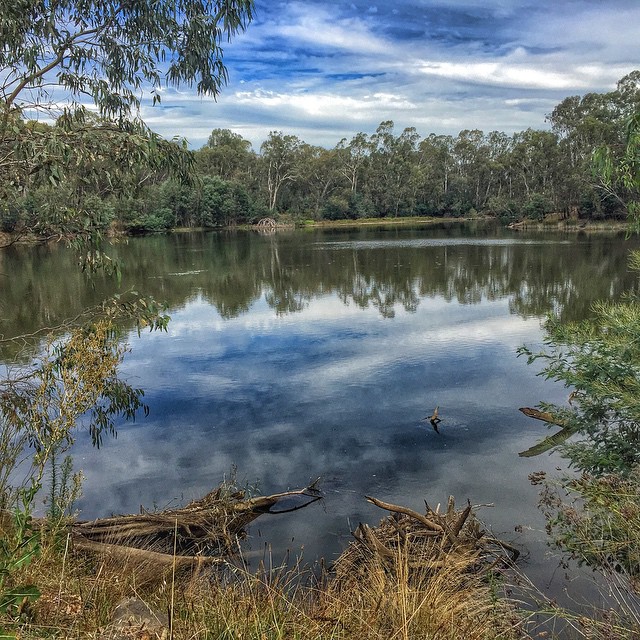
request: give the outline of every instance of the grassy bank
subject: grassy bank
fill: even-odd
[[[441,223],[467,222],[471,220],[479,220],[479,218],[454,218],[413,216],[389,218],[362,218],[351,220],[322,220],[318,221],[310,220],[305,220],[300,226],[314,228],[339,228],[369,226],[378,226],[429,225]]]
[[[193,570],[181,571],[176,564],[160,565],[135,553],[87,553],[75,548],[67,523],[59,521],[53,530],[45,525],[41,530],[39,554],[10,577],[17,584],[36,584],[41,595],[31,603],[25,599],[0,615],[0,625],[9,637],[25,639],[94,639],[183,640],[523,640],[527,638],[610,640],[637,640],[639,627],[634,617],[619,611],[594,611],[592,616],[568,614],[540,596],[537,610],[534,604],[539,597],[512,563],[514,548],[492,537],[476,518],[470,505],[455,511],[452,500],[445,512],[427,510],[425,515],[384,503],[377,504],[391,512],[377,527],[359,526],[353,540],[332,566],[306,567],[301,559],[291,565],[273,566],[268,552],[251,567],[241,553],[213,566],[202,563]],[[132,616],[116,625],[113,614],[133,599],[153,615],[143,621]],[[631,601],[631,592],[623,596]]]
[[[470,504],[457,510],[451,497],[445,511],[426,509],[425,514],[367,497],[388,515],[375,527],[359,524],[352,541],[330,568],[321,563],[309,569],[300,559],[294,565],[273,566],[268,552],[251,567],[242,552],[236,553],[247,524],[235,530],[233,545],[212,547],[242,522],[247,523],[258,517],[265,503],[294,496],[318,499],[314,489],[251,498],[225,483],[201,500],[190,503],[183,509],[79,523],[69,520],[46,520],[35,523],[38,553],[14,566],[0,593],[0,603],[19,586],[33,597],[18,597],[10,607],[0,607],[0,627],[20,638],[175,638],[341,640],[437,639],[508,640],[526,637],[527,615],[504,595],[504,576],[512,573],[517,550],[487,533]],[[161,628],[151,629],[152,621],[127,625],[127,634],[116,635],[111,623],[119,602],[132,598],[154,611]],[[107,525],[111,527],[109,535],[89,544],[88,531],[104,532]],[[197,562],[179,563],[193,557],[196,539],[206,555],[196,555]],[[168,521],[173,542],[163,534]],[[188,552],[178,556],[180,546]],[[10,527],[4,535],[11,538]]]
[[[107,629],[113,610],[121,599],[136,596],[168,619],[172,638],[202,638],[270,640],[292,638],[301,640],[332,639],[349,640],[430,639],[457,640],[461,638],[483,640],[525,638],[522,619],[511,604],[499,597],[499,586],[474,570],[478,559],[474,553],[453,553],[444,557],[443,567],[436,572],[413,566],[410,556],[400,548],[394,558],[377,557],[367,563],[367,572],[346,588],[341,588],[329,574],[321,579],[297,565],[294,569],[261,567],[253,572],[236,564],[212,573],[205,571],[188,576],[173,576],[171,572],[159,573],[140,567],[114,566],[108,557],[74,556],[61,540],[46,545],[41,556],[21,577],[38,583],[42,592],[40,600],[20,613],[21,621],[13,627],[19,638],[96,638]],[[127,637],[143,639],[163,636],[132,627]]]

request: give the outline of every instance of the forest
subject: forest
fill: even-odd
[[[640,311],[637,289],[640,253],[631,253],[632,282],[612,281],[602,295],[628,293],[618,301],[593,304],[587,320],[549,316],[542,345],[518,350],[545,377],[567,387],[567,401],[560,406],[540,401],[534,417],[559,430],[520,455],[557,450],[570,469],[555,479],[536,473],[528,478],[538,486],[550,544],[598,573],[617,606],[601,608],[597,601],[585,617],[541,601],[533,613],[503,581],[514,574],[512,546],[489,535],[473,517],[471,503],[457,510],[452,498],[441,512],[425,503],[425,513],[366,497],[391,515],[377,527],[360,524],[353,533],[354,542],[328,574],[306,585],[300,564],[292,571],[262,564],[255,575],[239,562],[224,573],[202,572],[201,557],[216,559],[207,547],[189,549],[182,561],[198,563],[193,575],[177,574],[178,543],[201,528],[202,521],[178,526],[175,510],[163,513],[170,521],[159,553],[148,538],[143,549],[123,544],[125,563],[113,562],[113,538],[104,537],[97,555],[78,539],[73,507],[84,482],[67,453],[80,432],[97,445],[116,432],[116,422],[146,411],[143,392],[121,377],[128,328],[166,330],[168,309],[151,296],[163,296],[173,308],[184,303],[185,289],[195,277],[203,297],[219,306],[221,318],[234,318],[270,288],[265,305],[281,314],[295,311],[314,290],[335,290],[345,303],[373,307],[386,319],[396,308],[415,309],[415,273],[427,284],[421,294],[472,301],[474,295],[509,295],[511,308],[521,315],[546,313],[549,303],[588,289],[600,295],[588,270],[567,282],[559,263],[541,280],[518,258],[494,269],[472,260],[482,279],[468,280],[469,268],[449,273],[419,256],[403,271],[335,261],[319,250],[311,267],[322,279],[295,272],[275,258],[261,277],[232,277],[231,264],[265,264],[257,233],[249,249],[235,250],[222,234],[209,234],[211,270],[193,270],[188,251],[157,251],[154,260],[186,278],[170,284],[148,277],[143,289],[110,294],[102,276],[121,278],[117,249],[105,256],[101,242],[106,232],[132,234],[183,228],[214,228],[254,223],[267,215],[285,223],[377,217],[492,217],[504,223],[547,217],[609,222],[626,219],[640,229],[640,70],[629,73],[609,92],[566,97],[538,128],[512,134],[465,129],[456,136],[428,134],[384,120],[374,133],[357,133],[327,149],[310,145],[291,133],[273,130],[257,150],[230,129],[214,129],[203,149],[190,150],[186,141],[161,139],[138,116],[143,88],[151,87],[155,105],[163,86],[190,85],[201,96],[216,96],[228,80],[221,50],[253,20],[253,0],[156,0],[152,2],[7,0],[0,4],[0,240],[3,270],[1,346],[8,355],[0,383],[0,638],[104,638],[118,602],[135,594],[169,616],[157,634],[145,624],[122,637],[191,638],[510,638],[567,637],[535,626],[537,615],[566,619],[575,638],[638,638],[640,555]],[[201,500],[186,506],[192,515],[203,505],[228,515],[255,505],[250,486],[236,486],[233,476]],[[141,551],[166,557],[160,567],[127,564]],[[622,252],[593,253],[592,264],[628,264]],[[551,242],[533,259],[533,271],[540,275],[554,250]],[[38,249],[52,254],[41,274],[30,266]],[[62,264],[92,272],[88,287],[81,272],[64,278]],[[71,252],[63,242],[17,247],[20,240],[70,240]],[[143,272],[148,257],[133,252],[129,261]],[[46,488],[46,516],[33,517]],[[220,528],[239,536],[243,531],[222,519]],[[65,294],[47,297],[62,281]]]
[[[29,232],[45,238],[74,234],[80,209],[95,229],[111,229],[130,234],[181,228],[212,228],[254,223],[266,216],[287,222],[414,216],[435,217],[495,217],[505,224],[525,219],[540,221],[547,215],[591,221],[619,220],[626,217],[626,203],[634,198],[622,181],[602,181],[602,172],[594,171],[594,152],[605,147],[615,156],[623,152],[626,133],[625,123],[640,107],[640,71],[632,71],[618,82],[614,91],[565,97],[547,117],[547,127],[508,134],[499,131],[463,130],[457,136],[430,134],[424,136],[413,127],[399,131],[393,121],[382,121],[374,134],[360,132],[328,149],[306,143],[297,136],[273,130],[257,152],[248,140],[228,129],[213,129],[205,146],[192,152],[183,140],[166,141],[148,131],[140,133],[133,125],[116,127],[107,120],[85,112],[64,112],[53,126],[27,119],[13,111],[1,141],[0,180],[4,197],[0,217],[0,231]]]

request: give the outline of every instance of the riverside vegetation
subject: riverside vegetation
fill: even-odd
[[[142,85],[194,83],[201,94],[215,95],[226,82],[221,43],[249,25],[254,5],[250,0],[121,3],[67,0],[49,4],[23,0],[3,3],[0,15],[0,157],[1,222],[11,244],[25,235],[72,240],[85,271],[104,270],[117,278],[120,267],[103,251],[103,236],[115,226],[130,232],[186,226],[211,226],[253,221],[264,215],[335,219],[368,216],[492,214],[509,223],[524,216],[537,219],[550,212],[601,220],[629,216],[637,225],[640,181],[640,72],[627,75],[611,93],[566,98],[550,115],[552,131],[528,131],[509,137],[498,132],[463,131],[456,137],[430,135],[423,140],[410,128],[395,136],[392,122],[383,122],[374,135],[359,134],[327,151],[274,131],[256,155],[242,138],[226,130],[214,131],[204,149],[192,154],[183,143],[163,141],[134,116]],[[447,511],[438,544],[412,527],[439,514],[398,513],[373,530],[360,530],[365,550],[349,548],[327,582],[305,582],[303,569],[265,566],[255,575],[240,565],[219,576],[200,571],[184,579],[174,570],[143,580],[138,572],[111,564],[106,556],[80,555],[69,545],[68,521],[82,482],[65,453],[80,423],[88,426],[96,446],[113,430],[113,416],[144,410],[143,393],[118,377],[124,352],[117,327],[125,320],[161,331],[169,320],[155,301],[132,292],[116,296],[53,329],[44,327],[20,336],[2,336],[2,342],[25,347],[0,384],[2,524],[0,543],[0,615],[4,637],[98,637],[118,599],[134,594],[171,616],[165,635],[188,638],[496,638],[527,637],[527,614],[502,594],[498,557],[488,563],[478,547],[453,543],[449,535],[482,530],[468,512]],[[558,545],[602,572],[619,598],[617,609],[569,620],[576,634],[590,638],[633,638],[638,636],[638,478],[640,317],[636,298],[624,303],[597,307],[593,320],[576,326],[549,320],[547,352],[522,351],[533,361],[544,361],[543,374],[568,384],[573,404],[568,407],[541,406],[575,439],[559,444],[579,476],[551,481],[536,475],[532,481],[546,483],[542,502],[549,516],[549,530]],[[52,82],[72,97],[52,127],[27,118],[26,113],[53,113]],[[47,519],[35,522],[31,512],[45,474],[50,474]],[[87,94],[96,102],[96,115],[78,103]],[[129,628],[128,636],[151,637],[149,628]],[[167,76],[160,65],[166,51],[171,53]],[[341,586],[340,572],[344,575],[356,582]],[[423,539],[417,551],[407,540]],[[564,615],[549,605],[550,616]],[[566,493],[579,499],[568,505]]]
[[[118,125],[80,110],[67,111],[51,126],[24,119],[21,111],[7,106],[4,133],[0,141],[6,160],[0,164],[4,203],[0,211],[0,231],[49,238],[112,231],[134,234],[182,228],[210,228],[255,223],[267,216],[288,224],[346,220],[491,216],[506,224],[527,220],[565,220],[606,224],[624,220],[631,190],[621,181],[607,181],[593,171],[592,157],[594,150],[606,144],[616,162],[624,146],[625,124],[640,105],[640,70],[622,78],[613,92],[566,97],[548,117],[552,130],[529,129],[510,136],[500,131],[463,130],[456,137],[421,133],[409,127],[397,134],[393,121],[383,121],[372,135],[361,132],[329,149],[313,146],[294,136],[272,131],[256,153],[246,139],[227,129],[214,129],[202,149],[189,152],[184,141],[165,141],[141,128],[141,122],[126,120]],[[16,164],[16,156],[30,158]]]

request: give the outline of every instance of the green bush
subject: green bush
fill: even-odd
[[[553,203],[548,198],[543,195],[538,193],[534,193],[530,197],[528,201],[523,205],[522,210],[523,215],[528,218],[535,221],[540,221],[549,213],[553,210]]]
[[[356,217],[356,215],[352,215],[352,210],[349,201],[339,196],[331,196],[326,201],[322,209],[322,217],[329,220],[342,220]]]

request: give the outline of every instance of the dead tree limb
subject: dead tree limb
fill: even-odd
[[[373,497],[365,496],[366,500],[380,508],[394,513],[398,513],[406,515],[419,521],[426,527],[431,530],[440,532],[444,532],[444,528],[440,525],[427,518],[421,514],[408,508],[384,502]]]
[[[564,442],[576,433],[576,429],[561,419],[548,412],[544,412],[533,408],[524,407],[519,409],[523,414],[551,425],[555,425],[561,427],[560,431],[545,438],[541,441],[528,449],[518,454],[521,457],[533,457],[551,450]]]
[[[161,565],[174,564],[174,557],[184,558],[176,562],[182,566],[197,564],[221,564],[238,550],[238,540],[246,536],[246,526],[261,515],[267,513],[275,514],[296,511],[323,498],[315,482],[307,488],[248,498],[244,491],[234,491],[222,486],[181,508],[171,509],[156,513],[143,512],[136,515],[125,515],[72,523],[70,527],[72,539],[77,549],[99,552],[123,559],[136,559]],[[280,510],[273,510],[285,500],[298,500],[299,504],[289,505]]]
[[[566,425],[563,421],[552,414],[548,412],[541,411],[534,408],[527,407],[523,407],[519,409],[524,415],[532,418],[551,424],[562,427],[566,427]]]

